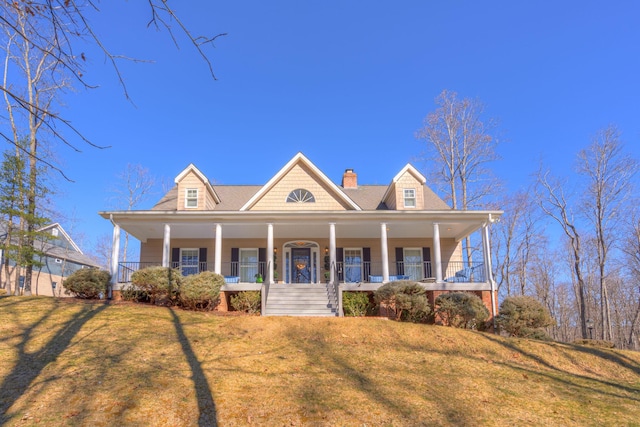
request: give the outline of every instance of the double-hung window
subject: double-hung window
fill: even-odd
[[[344,248],[344,281],[347,283],[357,283],[362,281],[362,248]]]
[[[416,190],[414,189],[405,189],[403,190],[404,196],[404,207],[407,208],[415,208],[416,206]]]
[[[180,266],[182,274],[186,276],[199,273],[199,250],[195,249],[181,248],[180,251]]]
[[[198,206],[198,189],[188,188],[185,192],[185,207],[188,208],[197,208]]]
[[[404,275],[409,276],[410,280],[418,281],[424,278],[423,271],[423,267],[422,248],[404,248],[403,252],[404,262]]]

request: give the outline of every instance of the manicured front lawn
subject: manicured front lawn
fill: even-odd
[[[91,426],[138,425],[374,425],[638,425],[640,421],[640,353],[503,338],[492,335],[441,327],[398,323],[382,319],[342,318],[290,318],[220,315],[141,305],[92,303],[48,298],[1,297],[0,304],[2,327],[0,342],[0,418],[7,425]]]

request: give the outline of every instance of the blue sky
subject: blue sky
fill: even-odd
[[[110,145],[110,149],[98,150],[87,147],[79,155],[61,147],[58,154],[74,183],[61,183],[58,208],[77,217],[72,232],[86,235],[82,246],[88,251],[98,235],[111,233],[111,225],[96,213],[111,208],[108,190],[127,163],[140,163],[160,180],[170,181],[191,162],[216,182],[227,184],[263,184],[300,150],[337,183],[346,167],[355,169],[360,183],[385,185],[409,161],[426,173],[429,164],[416,161],[424,149],[414,136],[426,115],[435,108],[434,99],[443,89],[455,91],[462,97],[479,98],[486,106],[487,116],[499,119],[500,159],[493,168],[512,190],[526,185],[541,159],[559,173],[571,171],[577,151],[586,146],[596,131],[612,123],[618,126],[629,151],[640,158],[640,27],[637,23],[640,7],[636,2],[565,1],[561,2],[505,1],[390,2],[206,1],[174,2],[178,13],[194,34],[229,33],[217,41],[215,49],[208,49],[218,80],[213,82],[205,65],[183,37],[179,37],[180,50],[175,48],[167,34],[145,26],[150,17],[147,2],[101,1],[102,11],[91,18],[95,28],[112,52],[155,62],[151,63],[120,63],[132,102],[127,101],[113,71],[99,52],[87,47],[87,81],[99,83],[101,88],[67,93],[63,113],[97,145]]]

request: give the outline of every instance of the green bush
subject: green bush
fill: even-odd
[[[512,336],[539,339],[549,339],[542,328],[553,325],[554,321],[545,307],[538,301],[534,298],[529,296],[512,296],[506,298],[501,304],[497,322],[500,328]]]
[[[384,306],[392,315],[391,317],[397,320],[413,322],[423,322],[427,320],[431,311],[427,298],[425,289],[417,283],[410,281],[394,281],[381,286],[374,294],[375,303],[379,306]]]
[[[369,300],[369,293],[365,292],[351,292],[347,291],[343,293],[343,311],[345,316],[365,316],[371,311],[372,305]]]
[[[231,296],[230,301],[233,308],[238,311],[243,311],[251,314],[255,314],[260,313],[261,301],[261,295],[260,291],[244,291],[240,292],[236,295]]]
[[[218,274],[209,271],[205,271],[198,274],[186,276],[182,280],[179,292],[179,301],[181,306],[188,309],[197,310],[213,310],[219,301],[220,291],[221,286],[224,285],[224,277]]]
[[[172,269],[165,267],[154,266],[135,271],[131,277],[132,284],[139,290],[145,292],[149,297],[151,304],[171,305],[175,302],[182,279],[182,275],[178,269]]]
[[[141,289],[140,289],[133,285],[129,285],[121,288],[120,294],[123,300],[127,301],[138,302],[149,302],[150,298],[147,292]]]
[[[72,294],[76,297],[87,299],[96,299],[100,298],[100,293],[104,297],[107,291],[108,285],[111,279],[111,275],[107,271],[95,269],[78,269],[63,281],[63,286],[67,295]]]
[[[482,329],[489,316],[489,312],[479,297],[471,293],[465,292],[454,292],[439,295],[435,301],[435,314],[446,324],[453,327],[468,329]]]

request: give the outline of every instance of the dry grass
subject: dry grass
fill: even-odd
[[[380,319],[329,319],[228,316],[135,305],[89,303],[48,298],[0,297],[0,422],[7,425],[90,426],[275,425],[413,426],[506,425],[640,425],[640,353],[513,339],[440,327],[397,323]]]

